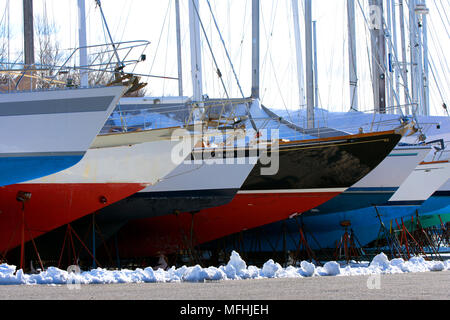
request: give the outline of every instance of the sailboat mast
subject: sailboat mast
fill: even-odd
[[[200,42],[200,32],[199,19],[196,12],[200,12],[199,7],[199,0],[189,0],[189,15],[190,37],[191,64],[191,68],[193,89],[193,97],[194,101],[198,102],[203,100],[202,75],[201,45]]]
[[[419,112],[418,107],[418,94],[417,96],[418,88],[418,83],[417,79],[418,69],[417,71],[418,65],[418,59],[417,54],[419,45],[416,36],[416,31],[417,23],[416,16],[414,10],[416,4],[415,0],[409,0],[409,16],[410,38],[410,44],[411,66],[410,70],[411,78],[411,88],[412,102],[413,108],[412,112]]]
[[[380,113],[386,113],[386,85],[385,62],[386,53],[384,29],[383,18],[383,0],[369,0],[369,4],[371,9],[371,18],[374,19],[370,32],[371,36],[372,58],[372,73],[373,79],[372,79],[374,98],[374,102],[375,112]]]
[[[403,0],[399,0],[400,28],[401,41],[402,57],[402,63],[401,72],[403,83],[404,98],[405,110],[405,114],[408,115],[410,114],[409,101],[409,85],[407,73],[408,71],[407,65],[406,44],[405,26],[404,7]]]
[[[394,86],[394,71],[393,62],[394,52],[392,34],[392,16],[391,9],[390,0],[386,0],[386,29],[387,27],[385,41],[386,39],[388,50],[388,67],[386,71],[389,78],[388,85],[388,104],[387,113],[394,113],[394,99],[395,95]]]
[[[423,91],[424,109],[424,114],[428,116],[430,112],[429,91],[429,71],[428,48],[428,28],[427,17],[425,14],[423,17],[423,66],[424,70],[423,81],[423,87],[424,93]]]
[[[33,0],[23,0],[23,12],[24,34],[24,58],[25,68],[30,67],[35,64],[34,45],[34,38],[33,15]],[[33,83],[32,78],[28,78],[30,79],[30,91],[33,87]]]
[[[347,6],[348,28],[348,42],[349,64],[349,72],[350,94],[350,110],[358,111],[358,91],[357,93],[358,85],[357,68],[356,47],[355,24],[355,0],[347,0]]]
[[[304,79],[303,60],[301,42],[300,32],[299,15],[299,11],[298,0],[292,0],[292,8],[294,28],[294,33],[296,49],[296,54],[297,74],[299,99],[299,103],[300,107],[304,107],[306,103],[305,98]]]
[[[80,60],[80,83],[81,87],[88,87],[88,74],[86,70],[83,69],[88,66],[87,51],[87,46],[86,27],[85,4],[85,0],[78,0],[78,7],[79,27],[79,31],[78,36],[79,34]]]
[[[313,21],[313,57],[314,65],[313,63],[314,81],[314,107],[318,109],[318,100],[319,102],[318,95],[318,73],[317,52],[317,34],[316,21]]]
[[[391,7],[392,21],[392,36],[393,52],[395,59],[395,63],[393,63],[393,69],[395,81],[395,92],[397,99],[397,104],[401,106],[400,97],[400,76],[399,72],[400,70],[398,54],[398,48],[397,25],[397,13],[395,0],[390,0]],[[392,113],[396,113],[399,109],[395,108]],[[394,83],[391,84],[394,85]]]
[[[183,95],[183,88],[182,71],[182,67],[181,46],[181,40],[180,13],[180,7],[179,0],[175,0],[176,25],[176,30],[177,50],[177,54],[178,76],[178,86],[179,96],[182,97]]]
[[[259,29],[260,21],[260,0],[252,0],[252,82],[251,97],[255,99],[260,99],[260,85],[259,87],[260,79],[260,27]]]
[[[33,16],[33,0],[23,0],[23,4],[24,34],[24,57],[25,61],[24,62],[27,66],[31,66],[35,63],[34,52],[34,39]]]
[[[305,38],[306,60],[306,74],[307,96],[307,128],[310,129],[314,128],[314,82],[313,67],[312,44],[312,5],[311,0],[305,0]]]

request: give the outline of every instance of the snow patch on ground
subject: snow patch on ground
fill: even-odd
[[[203,282],[208,281],[277,278],[298,278],[318,276],[348,276],[418,272],[441,271],[450,270],[450,260],[444,261],[427,261],[422,257],[414,257],[407,261],[399,258],[391,260],[382,252],[369,263],[352,263],[342,266],[334,261],[327,262],[322,268],[303,260],[298,267],[290,266],[285,268],[271,259],[266,262],[262,268],[247,265],[237,252],[233,251],[228,263],[224,266],[203,268],[198,265],[191,267],[183,266],[179,268],[173,267],[167,270],[160,269],[154,270],[150,267],[143,269],[139,268],[135,270],[108,270],[100,268],[78,273],[73,273],[53,267],[37,274],[24,274],[22,270],[17,270],[15,265],[0,264],[0,285],[27,285],[44,284],[48,285],[134,283],[175,282]]]

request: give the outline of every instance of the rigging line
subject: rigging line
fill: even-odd
[[[364,28],[366,37],[366,47],[369,70],[369,73],[370,79],[373,79],[373,74],[372,69],[373,71],[372,62],[370,58],[371,55],[369,49],[369,42],[368,42],[370,37],[369,30],[369,28]],[[359,6],[364,19],[365,23],[368,24],[367,21],[364,11],[359,0],[358,0],[358,4]],[[370,90],[370,94],[372,95],[372,103],[374,100],[374,95],[373,90]],[[374,108],[375,110],[375,106],[374,104]]]
[[[442,7],[442,10],[446,18],[448,26],[449,24],[450,26],[450,21],[448,17],[447,12],[444,5],[443,6],[442,0],[440,2],[440,3]],[[441,11],[439,7],[438,9],[436,4],[436,8],[439,13],[439,14],[441,17],[442,22],[443,22],[445,28],[445,21],[444,23],[443,19],[441,15]]]
[[[443,72],[445,78],[447,79],[447,73],[450,73],[450,70],[448,65],[446,59],[444,59],[445,61],[445,68],[444,68],[444,64],[442,62],[441,57],[443,56],[445,57],[445,54],[439,41],[436,41],[436,39],[434,35],[437,34],[435,26],[432,20],[430,26],[431,28],[429,29],[432,29],[430,33],[436,54],[438,57],[441,68],[446,70],[448,72]]]
[[[168,74],[166,73],[167,69],[168,56],[166,53],[164,56],[164,73],[162,74]],[[166,79],[163,79],[162,92],[163,97],[165,95],[166,85]],[[169,32],[171,23],[171,19],[172,15],[169,15],[169,17],[167,27],[167,32]],[[166,50],[168,50],[169,46],[169,37],[167,34],[166,46]],[[170,1],[169,2],[169,13],[171,10],[172,4],[172,0]]]
[[[439,83],[444,83],[444,81],[447,85],[448,88],[449,86],[449,82],[445,72],[443,72],[444,76],[444,80],[443,82],[439,74],[433,73],[437,71],[436,66],[436,65],[433,58],[433,55],[430,54],[429,57],[429,61],[433,66],[434,69],[432,70],[435,83],[437,87],[442,98],[443,95],[442,94],[441,89],[439,85]],[[433,43],[436,48],[435,38],[434,40],[433,34],[431,34]],[[441,61],[439,60],[442,69],[441,70],[443,69]]]
[[[435,48],[439,56],[439,53],[441,53],[441,56],[446,56],[444,52],[440,41],[436,41],[434,35],[434,34],[438,34],[436,26],[433,20],[431,18],[430,24],[431,30],[429,30],[432,37],[433,37],[433,41],[435,45]],[[436,43],[440,44],[436,46]],[[450,36],[449,38],[446,40],[450,39]],[[448,64],[447,67],[448,69]]]
[[[266,70],[265,66],[267,59],[268,49],[268,45],[269,41],[267,41],[266,45],[266,49],[260,65],[260,70],[262,70],[262,79],[261,83],[264,83],[265,76]],[[266,23],[264,17],[264,10],[261,9],[261,14],[260,16],[261,20],[260,24],[261,22],[263,26],[264,35],[266,36],[266,40],[267,40],[267,36]],[[261,100],[265,100],[264,99],[266,93],[266,91],[265,89],[262,93],[261,91]],[[261,6],[262,8],[262,4],[260,4]]]
[[[245,4],[244,13],[243,12],[244,19],[242,27],[242,32],[240,46],[239,65],[239,74],[241,74],[242,66],[243,48],[245,37],[246,32],[245,32],[247,12],[248,0],[246,0]]]
[[[435,72],[435,66],[434,61],[431,55],[430,58],[430,68],[432,72],[433,78],[435,82],[437,88],[442,100],[443,103],[444,101],[445,103],[446,99],[444,99],[443,94],[442,94],[440,86],[439,86]]]
[[[129,5],[128,8],[128,10],[125,21],[122,34],[120,38],[120,41],[122,41],[126,30],[127,30],[126,26],[127,26],[131,10],[131,5]]]
[[[272,67],[275,80],[275,81],[277,85],[278,92],[280,96],[284,107],[291,122],[294,122],[292,118],[291,114],[288,109],[287,106],[285,99],[285,98],[283,95],[279,81],[277,75],[275,65],[273,60],[273,56],[271,50],[269,53],[269,59]],[[273,24],[272,35],[273,33],[275,22],[275,16],[277,12],[274,13]],[[274,9],[277,11],[277,7]],[[286,75],[286,71],[285,69],[285,73]]]
[[[262,3],[261,5],[261,11],[263,14],[261,15],[261,19],[263,23],[265,34],[267,41],[265,54],[263,59],[263,63],[261,64],[261,68],[263,71],[262,83],[264,83],[264,79],[266,79],[267,70],[265,67],[267,61],[269,50],[273,36],[274,23],[272,22],[272,26],[270,28],[270,36],[268,37],[265,20],[264,17],[264,10],[262,10]],[[263,100],[267,92],[266,89],[263,93],[263,98],[262,96],[261,101]],[[277,3],[277,1],[273,1],[275,2],[272,2],[272,14],[275,15],[273,14],[274,8],[273,10],[274,3]],[[271,17],[271,21],[273,19],[274,22],[274,20],[273,16]]]
[[[299,91],[297,94],[294,89],[289,91],[288,101],[290,106],[294,106],[297,105],[301,109],[301,102],[299,97],[303,93]],[[291,58],[292,59],[288,59],[288,70],[291,70],[288,73],[288,83],[295,83],[296,79],[296,65],[293,60],[296,60]],[[288,37],[290,46],[289,49],[292,54],[291,57],[294,57],[296,50],[291,28],[288,27]],[[288,12],[290,7],[292,11],[292,1],[291,5],[287,5],[287,7],[285,11],[286,15],[286,20],[288,26],[291,20],[292,12]],[[298,100],[298,104],[295,104],[294,100]]]
[[[211,1],[207,0],[207,2],[211,15],[217,31],[218,33],[229,63],[231,67],[234,77],[239,89],[240,93],[243,98],[245,98],[243,91],[236,73],[234,67],[234,66],[230,57],[224,41],[221,32],[219,28],[214,14],[211,7],[210,2]]]
[[[224,83],[221,72],[217,64],[214,53],[213,52],[207,35],[205,30],[201,19],[197,8],[194,1],[192,0],[191,0],[195,11],[199,21],[201,27],[205,38],[216,69],[218,77],[219,77],[223,87],[225,94],[228,99],[230,98],[228,94],[228,92]]]
[[[273,2],[272,5],[272,13],[271,22],[270,39],[267,43],[266,55],[265,60],[269,57],[269,60],[272,67],[272,71],[274,75],[275,81],[277,85],[278,92],[280,96],[283,103],[284,108],[285,108],[288,115],[289,119],[293,122],[291,115],[288,109],[279,83],[278,78],[276,75],[276,69],[273,60],[272,52],[269,49],[271,42],[273,38],[273,34],[275,25],[276,17],[278,10],[278,4],[279,3],[275,2],[275,9],[273,8],[274,4]],[[266,34],[267,36],[267,32],[266,30]]]
[[[4,12],[0,21],[0,25],[3,25],[4,24],[4,20],[6,20],[7,16],[7,11],[8,7],[6,5],[5,8]],[[1,35],[3,36],[3,31]],[[6,23],[5,24],[6,26]]]
[[[344,40],[342,43],[342,66],[344,66],[346,61],[349,61],[345,59],[346,51],[346,47],[348,47],[348,42],[346,45],[345,40],[346,38],[349,43],[350,39],[347,39],[347,34],[345,31],[346,27],[348,24],[345,20],[344,18],[342,22],[343,23],[343,27],[344,33],[343,31]],[[344,91],[347,91],[344,85],[345,83],[346,74],[344,71],[342,74],[342,86],[341,97],[345,97]],[[346,10],[344,5],[342,8],[342,16],[346,16]],[[318,108],[319,103],[318,101],[316,103]],[[354,97],[350,97],[350,99],[355,99],[354,98]],[[350,103],[353,104],[352,101],[354,100],[351,100]],[[356,90],[355,89],[354,94],[356,94]],[[348,66],[347,64],[347,68],[348,70]],[[317,90],[319,92],[318,87]],[[344,105],[344,103],[341,104]]]
[[[161,40],[163,33],[163,31],[165,27],[166,21],[168,15],[169,9],[169,5],[166,10],[166,11],[161,29],[159,38],[158,39],[157,45],[155,49],[155,54],[154,54],[152,63],[150,67],[149,73],[152,73],[152,70],[157,56],[157,52],[158,52]]]
[[[104,15],[100,0],[95,0],[100,10],[101,15],[104,27],[106,28],[109,38],[109,39],[114,50],[114,55],[116,56],[117,62],[122,68],[123,66],[123,64],[119,57],[118,53],[117,52],[116,47],[114,43],[108,27],[105,16]]]
[[[444,3],[443,5],[442,0],[440,0],[441,5],[444,10],[443,10],[445,14],[447,21],[447,22],[450,26],[450,21],[447,14],[447,10],[445,8]]]
[[[398,93],[395,92],[394,84],[390,82],[390,77],[386,77],[389,86],[391,86],[393,90],[395,99],[397,100],[397,103],[399,106],[400,102],[398,94]],[[377,65],[377,66],[383,69],[386,74],[388,72],[387,68],[386,61],[375,61]],[[358,1],[358,3],[365,20],[367,27],[370,28],[370,26],[365,15],[364,11],[363,11],[361,6],[359,0]],[[382,18],[383,28],[387,28],[387,25],[385,20],[383,16]],[[393,56],[395,60],[394,61],[397,65],[398,63],[398,59],[394,52],[392,55]],[[392,40],[390,37],[388,43],[391,47],[393,47]],[[403,117],[403,112],[400,108],[400,112]],[[387,37],[383,37],[384,39]]]
[[[228,60],[230,65],[236,82],[243,98],[245,98],[244,94],[234,67],[234,66],[230,57],[218,25],[209,0],[207,0],[207,2],[210,12],[218,33]],[[257,129],[256,125],[253,120],[250,111],[250,106],[246,104],[248,113],[252,126],[255,131],[257,131]]]
[[[292,123],[293,121],[293,120],[288,109],[280,86],[276,72],[273,72],[276,85],[282,101],[283,103],[284,108],[285,108],[289,118]],[[275,66],[272,58],[272,54],[270,52],[269,54],[269,59],[274,70],[275,68]]]

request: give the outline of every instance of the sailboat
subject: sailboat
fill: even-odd
[[[157,182],[180,164],[184,157],[175,155],[173,151],[176,146],[187,155],[191,151],[196,138],[191,139],[191,134],[179,127],[166,128],[161,130],[143,130],[119,132],[110,132],[107,124],[104,129],[101,123],[102,135],[97,135],[81,160],[70,168],[48,175],[16,184],[1,187],[0,192],[2,216],[0,218],[1,225],[0,246],[3,256],[12,249],[20,245],[24,247],[25,243],[53,230],[107,206]],[[74,100],[75,105],[65,105],[66,109],[78,107],[86,100]],[[73,125],[59,118],[58,127]],[[112,102],[110,112],[116,107],[119,97]],[[62,90],[60,94],[70,95],[71,90]],[[78,128],[78,136],[84,136],[86,132],[80,132]],[[106,87],[107,92],[118,87]],[[130,87],[121,85],[121,91]],[[23,266],[23,252],[20,265]],[[86,88],[80,91],[86,93]],[[22,215],[17,212],[22,209]]]
[[[106,207],[149,186],[157,184],[159,180],[177,167],[184,158],[172,157],[172,151],[175,146],[185,149],[188,154],[192,143],[189,136],[180,136],[180,140],[144,138],[146,133],[152,136],[153,132],[131,132],[119,134],[122,142],[112,146],[110,136],[98,136],[82,160],[70,168],[51,175],[22,183],[4,187],[0,189],[0,209],[2,213],[0,227],[0,252],[8,251],[19,245],[21,241],[28,241],[66,224]],[[23,191],[31,195],[30,199],[24,203],[24,217],[17,213],[22,205],[16,196]],[[20,229],[25,228],[23,240],[20,235]],[[26,222],[26,226],[22,226],[22,218]]]
[[[445,145],[441,145],[440,158],[426,161],[419,164],[421,158],[411,154],[398,163],[405,171],[402,179],[395,181],[392,174],[381,174],[375,170],[351,188],[341,195],[324,204],[301,215],[298,220],[291,219],[251,231],[245,242],[247,244],[256,239],[258,233],[266,234],[265,252],[274,250],[273,244],[281,237],[281,228],[287,228],[287,236],[293,239],[284,249],[295,251],[298,247],[300,239],[299,228],[303,226],[310,236],[308,240],[309,244],[313,249],[326,248],[334,248],[346,230],[352,230],[357,237],[360,244],[364,245],[375,239],[379,230],[381,220],[387,225],[397,218],[409,218],[417,213],[423,215],[436,213],[439,208],[447,207],[448,201],[445,190],[449,186],[442,185],[449,177],[447,158],[444,153]],[[351,109],[357,109],[357,83],[354,41],[349,41],[350,71],[350,85],[352,101]],[[384,41],[374,41],[372,45],[374,49],[374,68],[373,73],[377,74],[376,79],[384,79],[384,73],[388,70],[380,70],[379,66],[388,65],[378,55],[377,46],[384,46]],[[410,12],[412,35],[417,34],[414,30],[419,15],[428,12],[423,4],[416,6],[414,1],[410,1]],[[354,1],[348,1],[350,39],[354,39]],[[384,97],[379,92],[383,92],[385,87],[377,84],[374,88],[375,104],[384,105]],[[379,189],[377,193],[369,192],[367,187],[396,186],[391,191]],[[425,146],[410,146],[412,153],[421,152],[423,159]],[[416,90],[422,90],[426,91],[426,87],[417,86],[417,69],[413,80]],[[420,102],[423,111],[427,111],[426,93]],[[413,56],[416,50],[422,52],[422,45],[412,45]],[[405,102],[411,101],[407,89]],[[400,151],[403,147],[396,147],[392,155]],[[394,59],[392,44],[389,59]],[[386,108],[378,107],[379,113],[386,112]],[[395,93],[390,90],[390,99],[394,100]],[[399,173],[394,165],[389,171]],[[394,2],[388,2],[388,9],[394,6]],[[380,1],[371,1],[372,4],[381,5]],[[283,250],[282,245],[275,246],[277,250]],[[417,98],[421,95],[416,92],[412,95]],[[418,43],[413,35],[412,43]],[[400,0],[400,11],[404,3]],[[405,67],[397,71],[406,71]],[[381,28],[372,32],[380,32]],[[400,64],[396,61],[396,69]],[[408,86],[404,77],[405,87]],[[382,177],[381,181],[376,180]]]
[[[186,235],[194,238],[192,245],[203,243],[230,234],[280,220],[309,210],[337,196],[366,175],[380,163],[398,142],[403,134],[398,131],[388,131],[376,133],[329,137],[325,138],[295,141],[282,141],[276,151],[280,158],[279,171],[272,176],[264,176],[260,172],[262,166],[260,162],[254,167],[232,201],[226,204],[205,209],[184,212],[167,208],[165,215],[161,215],[166,208],[147,211],[147,218],[128,222],[118,233],[120,251],[122,257],[149,256],[158,252],[172,253],[184,247]],[[151,192],[141,196],[135,195],[134,204],[139,197],[142,204],[141,216],[145,215],[144,206],[157,202]],[[195,198],[196,189],[188,189],[187,194],[182,184],[185,202]],[[254,94],[251,110],[260,110],[258,95]],[[257,93],[259,85],[254,85],[252,91]],[[123,201],[122,211],[126,206],[126,201],[133,202],[128,200]],[[127,214],[122,214],[123,219],[127,219]],[[159,190],[167,193],[170,189]],[[348,156],[348,162],[342,160]],[[340,169],[334,172],[332,168]],[[271,148],[272,154],[276,150]]]
[[[118,83],[114,86],[93,88],[69,87],[61,89],[0,92],[0,133],[2,137],[2,142],[0,146],[0,186],[10,185],[48,175],[70,167],[80,161],[114,109],[120,98],[128,88],[126,84]],[[31,62],[23,72],[21,79],[26,75],[28,70],[35,62]],[[25,1],[27,6],[32,6],[31,2]]]

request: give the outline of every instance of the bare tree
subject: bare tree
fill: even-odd
[[[56,80],[56,84],[63,85],[59,82],[66,80],[64,74],[57,74],[58,70],[58,66],[62,64],[64,60],[64,55],[60,47],[59,41],[56,36],[57,32],[57,29],[53,21],[51,24],[46,17],[46,14],[42,17],[37,17],[35,25],[36,27],[36,32],[38,47],[36,52],[38,64],[42,67],[36,69],[43,69],[36,72],[36,76],[39,78],[37,82],[37,88],[49,88],[52,84],[47,80],[52,79]]]

